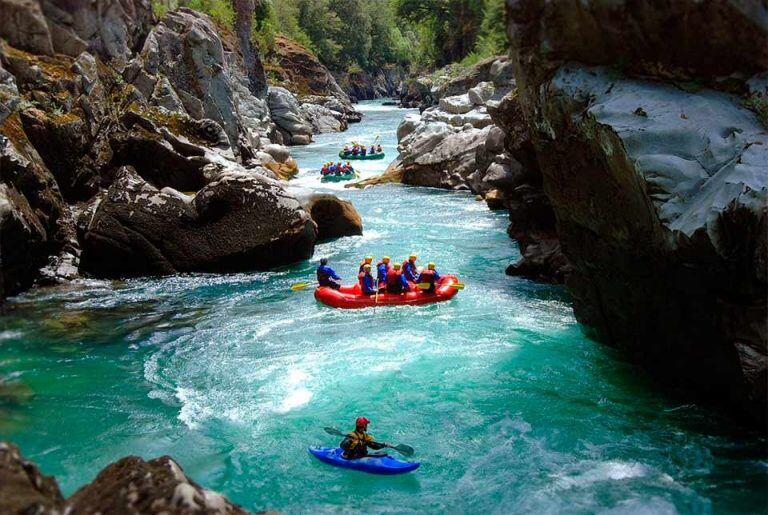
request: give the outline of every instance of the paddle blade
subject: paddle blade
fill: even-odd
[[[390,446],[390,447],[395,450],[399,452],[405,456],[412,456],[415,452],[413,448],[410,446],[403,444],[398,444],[400,445]]]
[[[311,286],[307,283],[299,283],[291,286],[291,290],[294,291],[298,291],[303,290]]]
[[[425,290],[429,289],[431,285],[430,283],[418,283],[417,285],[419,289]]]
[[[324,431],[329,434],[337,436],[346,436],[346,435],[337,429],[329,427],[323,427]]]

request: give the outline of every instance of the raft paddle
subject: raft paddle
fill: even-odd
[[[303,290],[309,287],[311,285],[308,283],[299,283],[291,285],[291,289],[293,291],[298,291]]]
[[[412,456],[415,452],[413,448],[410,446],[403,444],[396,445],[382,444],[384,446],[395,450],[406,456]],[[346,437],[348,434],[343,433],[337,429],[329,427],[323,427],[325,432],[332,435]]]
[[[465,286],[463,283],[455,283],[448,286],[459,290],[463,290]],[[430,283],[418,283],[417,285],[420,289],[425,290],[429,289],[431,285]]]

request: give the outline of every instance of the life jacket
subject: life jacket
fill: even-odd
[[[368,446],[374,443],[374,438],[370,435],[364,432],[353,431],[347,434],[345,438],[341,443],[340,446],[344,451],[344,457],[348,459],[360,458],[366,456]]]
[[[418,278],[418,283],[427,283],[430,285],[427,289],[422,291],[430,292],[430,293],[435,291],[436,275],[434,270],[427,269],[422,271]]]
[[[404,289],[402,282],[402,272],[392,268],[388,270],[386,277],[387,291],[394,293],[402,293]]]
[[[359,276],[360,284],[362,293],[368,295],[376,293],[376,288],[374,279],[372,275],[362,272]]]

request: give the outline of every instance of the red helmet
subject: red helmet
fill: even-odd
[[[358,417],[356,420],[356,426],[358,427],[362,427],[367,426],[370,422],[367,418],[363,417]]]

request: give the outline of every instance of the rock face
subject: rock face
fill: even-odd
[[[147,461],[135,456],[126,457],[104,468],[93,481],[80,489],[67,500],[63,498],[55,479],[42,475],[35,464],[24,459],[15,445],[0,441],[0,513],[68,513],[73,515],[101,513],[187,514],[246,514],[247,512],[221,495],[204,488],[187,478],[180,466],[171,457],[165,456]]]
[[[561,251],[555,225],[555,216],[549,201],[543,192],[542,177],[510,73],[511,65],[504,57],[481,63],[441,89],[442,94],[437,105],[424,110],[421,115],[407,115],[397,130],[399,157],[381,177],[362,181],[351,186],[362,187],[390,182],[400,182],[413,185],[472,191],[492,209],[508,209],[510,218],[509,235],[517,241],[522,255],[520,261],[509,266],[506,273],[542,281],[564,283],[572,268]],[[493,99],[504,92],[508,92],[498,100]],[[432,88],[435,95],[439,94],[437,88]],[[466,89],[462,92],[458,90],[459,85]]]
[[[340,85],[348,95],[358,101],[389,97],[396,97],[399,93],[399,86],[406,77],[405,70],[398,66],[388,65],[374,73],[363,71],[348,73],[346,72],[337,74],[337,79]]]
[[[767,400],[768,336],[766,328],[766,205],[768,201],[768,141],[765,128],[736,95],[749,89],[742,78],[768,68],[768,12],[764,4],[679,2],[667,9],[654,2],[593,2],[586,6],[569,0],[546,3],[522,1],[509,4],[510,31],[522,106],[542,172],[545,191],[555,210],[560,241],[575,270],[568,281],[577,317],[597,339],[622,348],[656,377],[758,423],[765,423]],[[682,89],[669,83],[699,79],[700,87]],[[717,75],[730,75],[728,82],[716,79]]]
[[[310,257],[318,231],[310,215],[277,179],[289,180],[299,169],[282,143],[309,143],[313,129],[304,116],[313,119],[315,131],[340,130],[355,116],[351,105],[332,96],[307,98],[302,106],[291,93],[266,96],[264,73],[249,31],[254,5],[249,1],[235,2],[238,14],[235,32],[219,30],[210,17],[185,8],[167,13],[159,22],[152,19],[150,3],[144,0],[47,2],[5,0],[0,7],[14,17],[0,19],[0,37],[21,47],[0,43],[0,299],[36,284],[54,283],[77,277],[80,272],[107,277],[203,270],[218,271],[258,269]]]
[[[312,127],[304,117],[298,101],[294,95],[284,88],[276,87],[269,88],[268,103],[273,119],[281,133],[285,142],[294,145],[305,145],[311,143],[313,131]]]
[[[272,50],[268,57],[272,64],[267,68],[273,80],[282,85],[297,95],[332,96],[349,103],[349,97],[340,87],[330,72],[317,58],[310,50],[297,42],[279,34],[275,38]]]
[[[141,275],[156,275],[195,271],[222,272],[262,269],[282,263],[311,258],[317,233],[315,225],[296,199],[289,195],[280,184],[259,174],[232,171],[222,172],[191,198],[168,187],[159,190],[142,179],[131,168],[123,168],[94,213],[83,242],[82,268],[101,277],[121,277]]]

